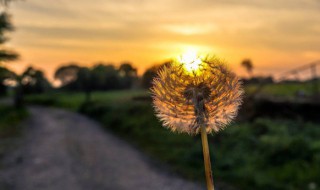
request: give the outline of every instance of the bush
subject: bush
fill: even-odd
[[[20,133],[21,135],[21,126],[18,125],[20,121],[26,117],[27,115],[27,113],[25,109],[21,109],[17,110],[14,108],[10,106],[0,106],[0,116],[1,114],[0,121],[0,139],[14,137],[19,135]]]
[[[250,123],[234,124],[218,134],[211,135],[209,138],[211,149],[214,175],[216,180],[226,182],[235,186],[240,189],[258,190],[287,190],[293,190],[306,189],[309,183],[316,183],[320,172],[319,164],[320,154],[320,142],[318,138],[320,135],[320,128],[314,124],[304,123],[287,120],[278,120],[274,121],[267,119],[257,119]],[[149,103],[139,102],[133,102],[121,104],[102,104],[97,102],[81,110],[85,113],[101,121],[110,130],[125,138],[129,141],[140,147],[154,158],[159,159],[171,166],[172,170],[179,172],[190,179],[203,180],[204,173],[203,169],[202,150],[199,136],[192,137],[182,134],[171,133],[168,129],[163,128],[154,115],[152,107]]]

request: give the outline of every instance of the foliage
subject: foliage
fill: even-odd
[[[24,94],[40,93],[40,94],[45,92],[52,88],[50,83],[45,77],[43,72],[32,67],[28,67],[23,73],[21,76],[21,83],[20,85],[22,86],[23,90],[22,90]]]
[[[246,78],[248,79],[243,78],[241,79],[244,85],[260,85],[273,84],[274,82],[274,78],[273,80],[272,76],[254,76],[256,77]]]
[[[6,49],[8,48],[3,47],[5,42],[9,41],[8,40],[7,36],[6,38],[6,33],[14,30],[14,28],[10,20],[10,15],[5,12],[1,12],[0,15],[0,64],[2,64],[4,62],[13,61],[19,58],[18,54],[16,52]],[[8,72],[0,72],[0,94],[4,95],[6,90],[4,84],[4,80],[6,80],[8,76],[6,76]],[[5,6],[7,6],[10,1],[11,0],[2,0],[4,1],[0,1],[0,5]],[[18,106],[19,103],[16,100],[15,103]],[[3,69],[0,70],[4,71]]]
[[[10,17],[7,13],[3,12],[1,13],[0,14],[0,45],[3,46],[3,44],[9,39],[5,36],[6,32],[14,31],[13,30],[14,28],[10,21]],[[0,53],[0,62],[11,61],[13,61],[17,59],[18,58],[18,54],[10,50],[5,49],[2,47],[1,46]]]
[[[85,94],[80,93],[60,92],[52,92],[42,95],[33,94],[35,95],[29,95],[25,98],[27,103],[37,104],[49,106],[60,107],[75,111],[79,110],[82,106],[85,99]],[[99,92],[92,92],[92,101],[97,101],[103,104],[108,104],[112,102],[115,103],[127,102],[129,100],[133,97],[138,97],[145,96],[148,92],[145,90],[117,90],[119,91]]]
[[[54,77],[55,79],[60,81],[61,85],[61,86],[65,86],[69,84],[77,79],[77,74],[80,68],[77,64],[78,63],[69,63],[68,65],[62,66],[55,71]]]
[[[90,94],[93,91],[109,90],[122,89],[127,89],[132,87],[134,81],[137,77],[136,69],[129,63],[125,63],[120,66],[117,70],[112,64],[98,63],[92,67],[82,67],[74,63],[68,65],[58,68],[55,74],[55,79],[59,80],[61,84],[61,88],[65,90],[74,91],[82,91]]]
[[[136,69],[128,62],[126,62],[121,64],[118,71],[119,71],[120,79],[121,77],[120,83],[121,81],[120,85],[121,87],[127,89],[132,87],[134,81],[137,77],[137,69]]]
[[[14,94],[14,102],[15,106],[19,108],[23,106],[24,99],[24,95],[29,94],[38,93],[38,94],[46,92],[51,89],[51,85],[50,83],[45,77],[43,72],[32,67],[28,67],[22,74],[17,74],[5,68],[0,68],[0,82],[3,86],[4,95],[6,90],[6,86],[4,83],[5,81],[10,82],[12,86],[14,84],[15,93]]]
[[[253,65],[252,61],[250,59],[246,59],[241,62],[241,66],[245,68],[250,76],[252,76],[253,68],[254,68]]]
[[[24,109],[16,109],[12,106],[8,106],[0,105],[0,170],[2,169],[3,165],[2,160],[5,154],[7,154],[9,150],[15,149],[18,141],[17,140],[22,134],[23,130],[22,125],[19,125],[21,121],[27,117],[28,115],[27,111]],[[0,189],[12,189],[6,185],[8,184],[6,183],[2,183],[4,182],[0,181]]]
[[[303,93],[305,96],[309,96],[313,94],[314,83],[309,81],[304,82],[286,83],[281,83],[267,84],[263,86],[259,92],[259,94],[286,98],[292,99],[299,95],[299,93]],[[247,85],[246,87],[245,85],[246,91],[247,93],[251,93],[255,91],[260,86],[256,85]],[[318,83],[318,86],[320,86],[320,83]]]
[[[0,139],[14,137],[20,134],[21,132],[20,126],[18,125],[22,119],[24,119],[27,115],[27,111],[24,109],[14,109],[13,107],[9,106],[5,106],[1,105],[0,108]]]
[[[14,30],[14,28],[10,20],[10,16],[7,13],[3,12],[1,13],[0,14],[0,96],[2,96],[6,94],[6,87],[4,83],[5,80],[13,76],[13,72],[10,71],[1,65],[3,62],[12,61],[16,60],[18,58],[18,54],[14,52],[3,47],[4,43],[8,41],[8,38],[6,37],[6,33]],[[7,1],[1,1],[0,4],[6,4],[9,2]]]
[[[236,123],[219,133],[210,136],[209,141],[212,155],[214,175],[218,182],[222,182],[233,185],[238,189],[259,190],[290,190],[311,189],[308,187],[317,186],[313,190],[319,189],[320,164],[320,131],[319,124],[306,123],[296,120],[273,120],[261,118],[257,118],[250,122]],[[63,94],[52,96],[55,106],[71,107],[75,110],[80,108],[80,111],[102,122],[106,128],[123,137],[139,147],[146,152],[153,158],[169,165],[172,170],[178,172],[191,179],[202,180],[204,174],[201,144],[199,136],[191,137],[183,134],[171,133],[168,129],[164,129],[154,116],[151,102],[141,97],[147,93],[143,91],[119,91],[107,93],[93,93],[93,102],[81,105],[83,96],[77,94],[72,95]],[[32,96],[34,101],[45,96]],[[137,96],[141,98],[132,98]]]
[[[14,76],[13,72],[12,72],[6,68],[5,67],[1,67],[0,65],[0,96],[2,96],[6,95],[6,91],[7,89],[5,83],[5,81],[13,76]]]
[[[92,80],[91,84],[95,90],[108,90],[120,88],[120,78],[119,74],[117,70],[113,65],[109,64],[99,63],[94,66],[91,71],[92,75]]]
[[[211,144],[213,163],[213,169],[215,177],[219,181],[223,181],[233,185],[240,189],[279,190],[292,190],[307,189],[309,184],[317,183],[320,175],[320,152],[319,143],[320,127],[314,124],[285,120],[286,121],[278,120],[274,121],[260,118],[255,120],[251,123],[246,122],[239,124],[235,124],[220,133],[212,135],[209,139]],[[161,125],[154,116],[152,108],[149,103],[137,102],[133,102],[129,104],[111,104],[107,105],[99,103],[89,106],[83,111],[87,114],[101,121],[109,129],[126,138],[140,147],[154,157],[172,166],[173,170],[177,171],[192,179],[201,180],[203,175],[202,156],[200,139],[196,136],[192,138],[182,134],[178,134],[170,133],[167,129],[162,129]]]
[[[166,62],[164,63],[159,65],[155,65],[147,69],[144,73],[141,79],[142,87],[147,88],[145,89],[149,89],[152,85],[153,78],[156,77],[157,72],[163,68],[163,66],[170,64],[170,62]]]

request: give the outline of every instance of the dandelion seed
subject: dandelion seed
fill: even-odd
[[[153,80],[153,86],[151,90],[153,95],[153,102],[157,117],[163,122],[163,125],[169,128],[173,131],[184,132],[195,135],[201,133],[207,185],[208,190],[214,190],[212,177],[210,157],[207,137],[207,133],[216,132],[224,128],[237,114],[240,103],[241,105],[243,91],[240,83],[235,74],[230,71],[222,61],[214,57],[210,58],[208,57],[202,58],[193,53],[179,57],[181,58],[173,61],[170,65],[165,66],[158,72],[158,76]]]
[[[196,134],[200,132],[200,124],[206,126],[207,133],[216,132],[222,129],[231,122],[233,118],[237,115],[238,108],[241,103],[243,92],[239,81],[235,74],[230,71],[223,62],[216,58],[203,58],[197,57],[194,65],[188,61],[189,66],[184,68],[185,63],[180,60],[175,60],[170,65],[166,66],[158,73],[158,77],[154,79],[152,91],[153,97],[153,103],[158,117],[164,121],[166,127],[178,132],[186,132],[190,134]],[[194,70],[190,71],[191,67]]]

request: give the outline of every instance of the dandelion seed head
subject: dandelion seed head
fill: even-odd
[[[156,116],[163,122],[163,125],[169,128],[173,131],[184,132],[191,134],[196,134],[200,132],[200,125],[205,125],[207,133],[216,132],[222,129],[233,120],[237,113],[242,100],[243,91],[241,85],[237,76],[227,68],[225,64],[216,57],[199,57],[194,57],[194,62],[190,62],[190,58],[187,63],[196,67],[192,67],[187,66],[183,59],[172,60],[171,64],[165,66],[159,71],[157,76],[153,81],[153,87],[151,88],[153,99],[153,104],[156,112]]]

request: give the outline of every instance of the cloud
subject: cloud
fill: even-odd
[[[278,1],[256,0],[169,0],[97,0],[91,1],[79,0],[75,1],[59,0],[30,0],[14,3],[11,10],[17,30],[12,36],[11,44],[19,50],[32,48],[35,55],[37,50],[41,50],[43,59],[47,51],[48,59],[56,60],[58,54],[63,54],[58,60],[65,59],[66,52],[72,51],[72,59],[76,60],[78,51],[79,59],[83,59],[83,54],[87,53],[86,60],[102,59],[104,55],[99,53],[105,51],[113,51],[105,59],[121,60],[125,55],[127,60],[134,60],[146,68],[145,64],[151,64],[166,56],[170,56],[175,53],[174,48],[182,48],[186,46],[200,47],[204,49],[213,49],[228,55],[235,56],[234,60],[241,59],[245,56],[260,60],[262,56],[274,54],[274,59],[281,59],[291,61],[288,57],[292,57],[292,53],[300,59],[320,56],[320,39],[318,35],[320,31],[320,0],[284,0]],[[37,57],[25,54],[21,56],[32,62],[37,62]]]

